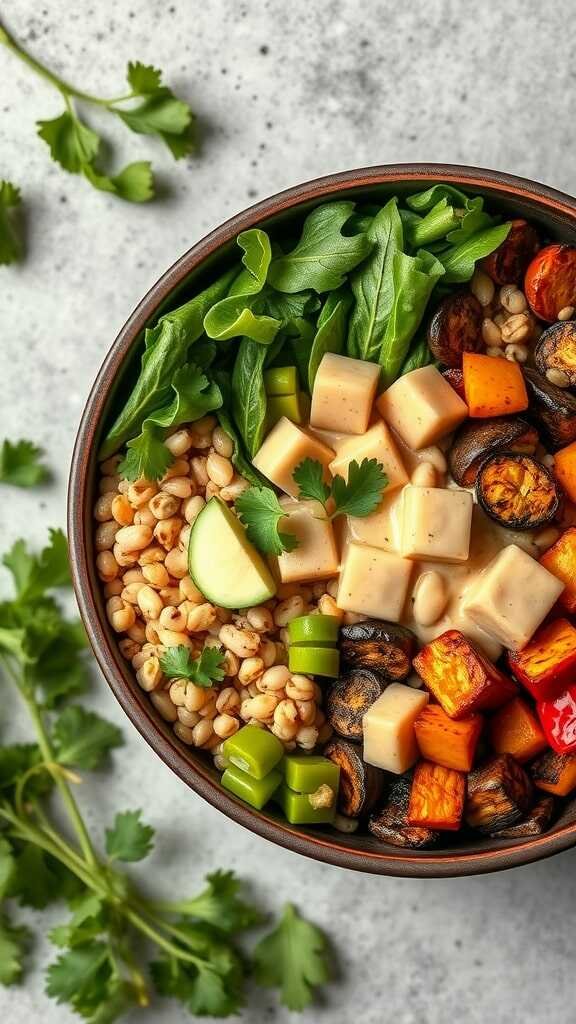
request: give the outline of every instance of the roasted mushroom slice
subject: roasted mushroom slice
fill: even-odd
[[[538,250],[539,240],[536,230],[523,219],[514,219],[507,238],[497,249],[482,261],[482,267],[495,282],[500,285],[509,284],[520,284],[528,265]]]
[[[459,368],[451,367],[441,372],[444,378],[463,401],[465,401],[465,393],[463,371]]]
[[[355,668],[340,677],[331,687],[326,702],[326,712],[328,720],[337,734],[344,738],[358,741],[362,741],[362,718],[366,711],[377,699],[389,683],[383,675],[370,669],[362,668]]]
[[[569,320],[554,323],[542,333],[534,350],[534,358],[537,368],[546,378],[549,382],[562,388],[576,386],[576,321]]]
[[[444,298],[436,310],[430,322],[428,330],[428,345],[434,357],[445,366],[458,368],[462,366],[463,352],[482,352],[484,347],[481,331],[483,312],[478,299],[468,291],[459,291]]]
[[[472,827],[483,833],[490,834],[508,827],[522,819],[529,811],[532,801],[533,787],[525,771],[511,755],[505,754],[495,758],[469,774],[465,812],[465,820]]]
[[[338,810],[346,816],[356,818],[370,811],[382,794],[384,786],[384,773],[374,766],[366,764],[362,759],[360,745],[341,739],[332,739],[322,753],[340,767],[340,779],[338,799]]]
[[[553,797],[543,797],[534,807],[525,818],[514,825],[489,833],[494,838],[521,838],[543,834],[550,826],[555,807],[555,801]]]
[[[567,445],[576,440],[576,397],[569,391],[552,384],[537,371],[530,369],[524,369],[524,376],[530,400],[530,415],[543,430],[550,447],[554,450]]]
[[[408,811],[412,786],[413,772],[409,772],[399,777],[392,785],[384,805],[370,816],[368,823],[368,829],[377,839],[395,846],[412,849],[425,849],[434,845],[440,839],[440,833],[427,827],[414,826],[408,825]]]
[[[389,681],[400,682],[407,678],[411,670],[411,660],[415,650],[416,642],[414,634],[408,629],[397,624],[373,619],[366,619],[357,623],[343,626],[340,631],[340,652],[342,661],[346,666],[371,668],[378,671]]]
[[[487,456],[496,452],[507,451],[524,454],[534,454],[538,443],[538,433],[526,420],[518,416],[501,416],[483,420],[467,420],[455,433],[448,457],[450,471],[456,483],[465,487],[473,487],[480,465]]]
[[[503,527],[516,530],[535,529],[551,521],[559,509],[560,497],[556,484],[552,476],[544,466],[531,457],[508,452],[491,456],[481,465],[476,482],[476,493],[478,502],[488,516]]]

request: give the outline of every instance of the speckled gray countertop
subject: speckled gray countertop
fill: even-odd
[[[572,0],[544,4],[529,0],[393,2],[389,0],[300,0],[245,3],[235,0],[69,3],[65,0],[20,0],[2,5],[2,15],[25,43],[72,81],[104,96],[121,88],[124,62],[136,58],[165,68],[169,82],[188,98],[199,116],[203,138],[202,156],[176,165],[152,141],[118,131],[112,135],[122,159],[152,158],[162,185],[162,199],[144,208],[123,204],[52,166],[45,145],[35,137],[34,120],[60,113],[60,98],[8,55],[0,52],[0,174],[21,184],[27,207],[29,258],[21,268],[0,271],[0,435],[37,438],[56,470],[55,484],[38,494],[4,492],[0,501],[2,547],[24,531],[40,543],[48,525],[64,523],[66,474],[76,427],[90,384],[115,334],[141,296],[174,259],[213,226],[259,198],[316,175],[363,164],[417,160],[452,161],[501,168],[576,193],[573,139],[576,27]],[[472,1024],[540,1024],[546,1018],[565,1024],[573,1020],[575,854],[497,876],[449,881],[410,881],[363,876],[309,862],[248,834],[190,793],[143,743],[95,673],[93,705],[123,726],[127,744],[112,779],[86,782],[82,793],[91,824],[100,830],[118,807],[141,805],[158,830],[158,844],[145,869],[164,891],[190,891],[202,871],[224,864],[253,879],[257,894],[268,907],[291,898],[327,928],[338,950],[341,980],[327,990],[325,1003],[303,1015],[303,1023],[440,1024],[456,1019]],[[32,973],[26,987],[0,991],[0,1019],[6,1024],[27,1020],[63,1024],[74,1018],[43,996],[40,968],[51,951],[39,942],[32,953]],[[245,1015],[253,1023],[293,1019],[265,993]],[[171,1024],[187,1019],[181,1008],[166,1003],[141,1018]],[[14,707],[1,701],[0,734],[17,734],[22,724]]]

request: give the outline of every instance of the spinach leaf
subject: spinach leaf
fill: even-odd
[[[264,383],[263,370],[267,350],[264,346],[248,338],[243,338],[239,347],[232,374],[232,406],[233,416],[250,459],[256,454],[263,441],[267,406],[267,400]]]
[[[347,290],[342,289],[338,291],[330,293],[318,318],[317,329],[311,348],[308,364],[308,373],[307,377],[308,389],[312,393],[315,377],[320,363],[324,355],[328,352],[339,354],[343,352],[346,339],[347,317],[352,301],[352,297]]]
[[[433,288],[444,272],[444,266],[431,254],[421,249],[415,257],[398,252],[394,255],[392,276],[394,291],[394,301],[380,352],[379,361],[382,367],[383,382],[387,386],[396,379],[407,355],[410,343],[420,324]]]
[[[263,293],[263,311],[270,316],[282,321],[283,326],[287,326],[295,320],[317,311],[321,302],[311,290],[291,294],[278,292],[267,285]]]
[[[464,215],[461,220],[459,226],[446,235],[447,240],[452,244],[457,245],[465,241],[473,235],[483,230],[496,224],[497,220],[486,213],[483,209],[483,200],[480,196],[476,198],[468,200],[466,206]]]
[[[295,333],[291,333],[288,340],[289,346],[298,371],[302,388],[306,389],[308,385],[308,370],[310,355],[316,331],[314,324],[310,320],[303,318],[299,318],[293,322],[293,328]]]
[[[433,362],[433,358],[426,337],[423,336],[414,342],[400,370],[400,376],[429,365]]]
[[[511,227],[511,222],[506,223],[486,229],[475,234],[459,245],[453,246],[438,256],[445,270],[444,283],[449,284],[466,282],[471,279],[474,272],[476,262],[493,252],[507,237]]]
[[[318,206],[305,220],[301,236],[295,248],[289,253],[275,257],[270,264],[268,280],[278,291],[292,293],[311,288],[320,293],[338,288],[344,282],[344,275],[365,259],[372,247],[365,233],[348,236],[342,235],[342,227],[353,213],[354,203],[345,200]]]
[[[231,458],[234,466],[239,473],[252,484],[258,486],[266,486],[268,483],[251,464],[245,453],[243,442],[233,421],[231,413],[232,407],[232,386],[230,374],[224,371],[215,371],[214,377],[215,382],[220,389],[223,401],[222,406],[215,412],[220,425],[232,439],[234,446],[234,450]]]
[[[392,265],[395,252],[402,251],[403,237],[402,224],[395,199],[391,199],[374,218],[366,236],[373,246],[369,257],[362,266],[351,274],[350,282],[355,301],[350,320],[347,344],[347,354],[354,358],[376,361],[392,306],[394,296],[392,278]]]
[[[247,337],[263,344],[269,344],[274,338],[281,325],[281,320],[265,315],[256,315],[253,310],[265,283],[271,259],[271,249],[268,235],[260,229],[251,229],[240,234],[237,239],[238,245],[245,251],[242,260],[244,269],[233,283],[228,295],[210,308],[204,317],[204,328],[208,337],[218,340],[225,340],[236,337]]]
[[[418,249],[444,238],[461,224],[464,214],[462,210],[456,210],[449,204],[448,199],[444,198],[439,201],[425,216],[412,224],[407,233],[408,240],[412,248]]]
[[[161,406],[170,395],[171,383],[175,371],[185,363],[190,346],[203,335],[203,321],[206,313],[228,290],[237,273],[237,268],[223,274],[211,285],[184,305],[161,316],[157,324],[145,333],[145,350],[142,357],[140,374],[128,399],[108,433],[101,447],[99,458],[105,459],[119,449],[129,438],[133,437],[141,430],[144,419],[153,410]]]
[[[449,201],[453,207],[455,205],[465,208],[469,198],[460,190],[452,186],[444,184],[437,184],[430,187],[426,190],[406,197],[405,201],[410,210],[416,211],[418,213],[426,213],[431,210],[439,202],[445,199]]]

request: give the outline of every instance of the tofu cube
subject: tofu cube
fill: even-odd
[[[389,685],[363,716],[363,760],[367,763],[396,774],[402,774],[412,767],[420,756],[415,734],[414,722],[428,702],[429,696],[426,691],[418,690],[403,684],[394,683]]]
[[[333,476],[340,475],[347,480],[349,465],[354,459],[359,465],[365,459],[375,459],[381,464],[388,479],[388,483],[385,492],[387,496],[391,491],[408,483],[408,475],[405,469],[396,445],[389,429],[383,421],[378,421],[362,435],[353,437],[341,444],[335,458],[330,464],[330,471]]]
[[[467,406],[443,377],[436,367],[426,366],[403,375],[384,392],[377,401],[377,408],[384,419],[411,449],[417,450],[433,444],[456,428],[468,415]]]
[[[341,568],[337,598],[337,604],[340,609],[373,616],[383,620],[399,622],[402,614],[407,595],[412,568],[411,562],[396,555],[372,546],[349,542]]]
[[[310,425],[314,428],[343,432],[353,434],[364,434],[368,426],[380,374],[380,367],[376,364],[331,353],[326,353],[321,360],[314,382],[310,418]]]
[[[403,491],[397,488],[390,495],[386,490],[383,499],[376,511],[365,517],[346,517],[346,536],[350,541],[368,545],[397,553],[400,549],[403,499]]]
[[[299,545],[290,552],[284,551],[277,559],[278,572],[283,583],[328,579],[338,574],[339,558],[332,523],[326,518],[322,505],[318,502],[281,499],[281,503],[286,512],[287,519],[281,520],[281,531],[295,535]]]
[[[512,544],[503,549],[489,564],[469,589],[462,605],[462,611],[475,623],[511,650],[520,650],[527,644],[564,589],[564,584],[518,546]]]
[[[282,490],[293,497],[297,497],[299,489],[292,476],[294,469],[306,458],[310,458],[321,463],[324,468],[326,481],[330,481],[329,465],[335,456],[334,451],[317,438],[312,436],[284,416],[282,417],[269,433],[253,460],[253,465],[266,477]]]
[[[406,558],[453,563],[466,562],[469,556],[470,539],[473,507],[473,499],[470,492],[464,490],[409,486],[403,492],[401,555]]]

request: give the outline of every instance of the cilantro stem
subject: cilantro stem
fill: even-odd
[[[192,963],[198,967],[206,967],[206,961],[202,958],[187,952],[165,938],[150,924],[138,913],[130,907],[126,907],[124,911],[124,915],[133,925],[136,929],[140,931],[171,956]],[[162,927],[166,927],[165,922],[162,922]],[[160,923],[157,919],[155,923]]]

